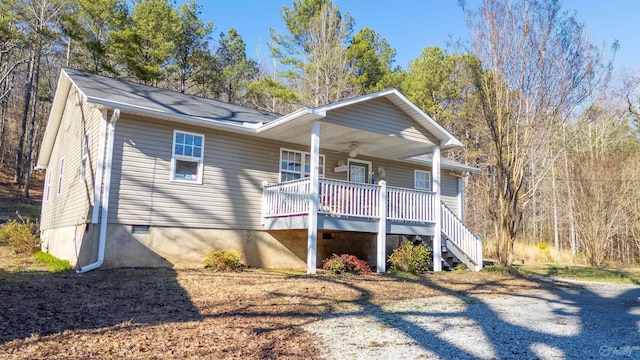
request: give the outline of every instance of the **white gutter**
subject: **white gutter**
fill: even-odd
[[[265,124],[257,129],[256,130],[257,133],[260,133],[275,127],[281,124],[288,122],[297,118],[303,115],[312,113],[312,109],[304,107],[294,112],[272,121]]]
[[[110,101],[93,97],[87,97],[86,99],[88,103],[99,105],[109,108],[115,108],[154,117],[159,117],[165,119],[196,125],[204,126],[209,128],[213,126],[238,132],[246,132],[255,133],[256,129],[243,126],[243,124],[234,125],[225,123],[217,120],[208,119],[190,115],[185,115],[170,113],[146,107],[138,106],[115,101]]]
[[[120,109],[116,108],[108,125],[108,140],[105,158],[104,181],[104,189],[102,193],[101,208],[101,214],[99,234],[98,257],[97,261],[80,268],[75,272],[80,273],[84,273],[98,268],[103,265],[106,245],[106,238],[108,219],[109,196],[110,192],[111,174],[113,159],[113,155],[115,128],[116,123],[120,116]]]

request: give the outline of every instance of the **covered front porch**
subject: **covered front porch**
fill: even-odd
[[[384,272],[386,263],[385,248],[387,235],[424,236],[435,238],[436,220],[438,212],[441,220],[440,232],[444,237],[444,251],[450,251],[471,269],[477,270],[481,266],[482,260],[481,242],[445,204],[436,205],[436,192],[387,186],[385,181],[375,184],[362,184],[337,180],[320,178],[318,195],[319,203],[316,217],[317,231],[343,231],[369,233],[377,233],[377,256],[376,267],[378,272]],[[263,219],[266,230],[283,230],[308,229],[310,224],[311,194],[311,178],[307,178],[275,184],[263,184]],[[434,256],[433,264],[440,263],[442,259]],[[436,241],[433,247],[435,255]]]
[[[263,183],[262,213],[263,225],[266,230],[283,230],[306,229],[308,234],[307,247],[307,273],[314,274],[317,266],[318,233],[325,230],[350,231],[377,234],[376,268],[378,272],[386,271],[385,240],[389,234],[427,236],[431,239],[434,271],[442,270],[442,248],[449,249],[472,269],[479,270],[482,265],[479,241],[462,222],[461,204],[458,212],[451,212],[442,201],[441,164],[441,151],[463,146],[458,140],[393,88],[376,93],[312,109],[304,109],[259,127],[257,132],[261,137],[277,140],[282,140],[308,148],[308,153],[302,155],[303,163],[296,178],[290,181],[281,165],[287,161],[281,156],[280,181],[275,184]],[[428,186],[424,189],[393,186],[402,183],[397,174],[391,173],[374,180],[375,169],[383,173],[377,163],[384,163],[399,169],[428,169]],[[353,166],[349,166],[347,181],[336,179],[341,174],[328,171],[329,166],[321,161],[321,149],[324,154],[344,154],[349,164],[356,160],[371,164],[352,177]]]

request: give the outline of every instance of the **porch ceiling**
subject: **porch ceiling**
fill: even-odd
[[[431,153],[435,145],[433,142],[415,141],[402,138],[395,135],[385,135],[330,123],[320,120],[320,149],[348,153],[350,144],[357,144],[359,155],[392,160],[403,160],[410,157]],[[314,119],[310,117],[305,121],[295,121],[259,134],[260,137],[297,144],[304,146],[310,146],[311,130]]]

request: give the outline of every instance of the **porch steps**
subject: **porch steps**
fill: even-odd
[[[442,224],[441,231],[442,237],[442,241],[445,245],[448,251],[460,261],[466,265],[468,269],[479,272],[482,268],[482,251],[481,240],[465,225],[463,221],[459,218],[443,203],[441,204]]]
[[[457,256],[449,250],[446,246],[442,246],[441,252],[442,256],[441,260],[442,262],[442,269],[448,271],[454,270],[457,265],[461,263],[461,262]],[[433,245],[431,236],[409,235],[403,235],[405,238],[415,244],[421,243],[427,246],[430,251],[433,251]],[[433,264],[431,264],[430,268],[433,269]]]
[[[442,236],[442,247],[441,251],[442,257],[441,259],[442,263],[442,269],[450,271],[455,269],[459,264],[464,263],[468,269],[475,271],[481,270],[481,264],[477,264],[475,260],[470,256],[466,255],[464,251],[457,246],[453,241],[449,239],[447,235],[443,231]],[[422,241],[432,252],[433,250],[433,242],[432,237],[428,236],[410,235],[402,235],[406,238],[414,243]]]

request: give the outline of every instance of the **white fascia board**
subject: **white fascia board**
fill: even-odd
[[[453,170],[458,171],[479,172],[482,171],[478,168],[460,163],[454,161],[449,159],[443,157],[441,160],[440,167],[443,169]],[[414,163],[432,166],[433,165],[432,161],[413,158],[406,158],[405,161],[409,162]],[[454,162],[454,164],[450,163]]]
[[[50,112],[42,142],[41,142],[39,154],[36,164],[35,170],[43,169],[47,169],[61,122],[65,109],[68,97],[73,83],[67,74],[62,70],[58,79],[58,83],[56,87],[56,92],[54,96],[53,105]]]
[[[396,89],[390,88],[366,95],[364,95],[315,108],[313,110],[326,112],[331,110],[382,97],[394,96],[408,105],[425,121],[431,126],[441,133],[439,134],[434,134],[440,141],[440,148],[445,149],[465,146],[438,123],[409,100]],[[427,127],[427,131],[431,131]],[[420,125],[425,126],[425,124]]]
[[[408,105],[422,117],[427,121],[434,127],[444,135],[444,139],[441,139],[441,148],[445,148],[460,147],[465,146],[438,123],[434,120],[427,114],[410,101],[403,95],[397,90],[393,89],[393,94],[397,96]]]
[[[170,120],[208,127],[221,128],[238,132],[250,133],[254,133],[257,131],[253,128],[246,127],[241,124],[235,125],[228,124],[214,120],[201,118],[194,116],[175,114],[144,107],[132,105],[124,103],[112,101],[91,97],[87,97],[87,102],[90,103],[103,106],[110,108],[118,108],[122,110],[126,110],[151,116],[160,117]]]
[[[87,101],[88,97],[86,95],[82,90],[81,87],[76,84],[73,80],[67,73],[64,68],[61,71],[61,75],[63,72],[66,78],[76,89],[81,95],[84,100]]]
[[[377,92],[348,99],[329,104],[314,108],[314,110],[326,112],[334,109],[355,104],[357,103],[366,101],[381,97],[384,97],[392,93],[397,92],[397,90],[393,89],[385,89]]]
[[[306,107],[265,124],[257,129],[256,133],[261,133],[275,128],[281,125],[295,120],[303,117],[309,114],[313,115],[313,120],[317,119],[322,118],[326,116],[326,112],[322,111],[318,111],[317,109],[313,109]]]

